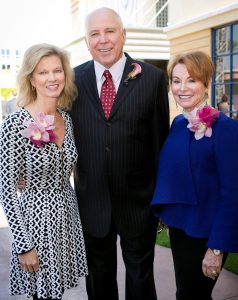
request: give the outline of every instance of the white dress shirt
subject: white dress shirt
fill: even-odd
[[[115,86],[116,93],[117,93],[124,69],[126,61],[126,57],[124,53],[123,54],[122,56],[111,68],[107,69],[102,65],[96,61],[94,61],[95,74],[96,74],[97,87],[99,96],[100,97],[101,88],[105,78],[103,75],[103,74],[105,70],[109,70],[112,76],[112,79]]]

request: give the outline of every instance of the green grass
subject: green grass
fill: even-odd
[[[238,253],[230,253],[227,258],[224,268],[229,271],[234,272],[232,273],[238,274]],[[156,243],[157,244],[164,247],[170,248],[170,244],[168,235],[167,234],[166,230],[162,230],[157,236]]]
[[[164,247],[170,248],[170,244],[168,235],[166,230],[165,229],[163,230],[158,234],[157,235],[156,244],[157,244]]]
[[[230,253],[228,256],[224,267],[229,271],[234,272],[232,273],[238,274],[238,253]]]

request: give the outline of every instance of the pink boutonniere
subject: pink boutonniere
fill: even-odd
[[[29,138],[32,143],[36,146],[39,147],[43,147],[43,143],[55,142],[56,138],[56,135],[54,131],[55,127],[53,124],[54,122],[54,116],[50,115],[45,115],[42,111],[37,114],[36,120],[33,122],[28,120],[23,122],[23,125],[27,127],[27,128],[21,131],[22,136]]]
[[[141,64],[136,63],[132,63],[131,66],[133,66],[133,70],[132,71],[128,73],[127,77],[124,81],[125,84],[128,85],[128,81],[131,80],[132,80],[137,78],[137,75],[141,74],[142,69],[140,65]]]
[[[196,140],[198,140],[204,137],[204,136],[209,137],[213,136],[212,135],[212,125],[219,116],[219,112],[218,109],[213,108],[207,105],[197,110],[195,117],[188,118],[189,123],[187,126],[190,130],[191,131],[195,133],[194,135]]]

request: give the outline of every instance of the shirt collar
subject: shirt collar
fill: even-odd
[[[112,76],[114,84],[115,83],[121,78],[125,65],[126,61],[126,57],[124,53],[123,53],[122,57],[112,66],[108,69]],[[105,67],[96,61],[94,59],[94,65],[96,77],[97,82],[103,79],[103,73],[106,69]]]
[[[196,107],[191,111],[190,112],[186,111],[183,110],[183,114],[186,119],[193,118],[195,118],[198,110],[202,108],[206,105],[205,101],[204,103],[197,107]]]

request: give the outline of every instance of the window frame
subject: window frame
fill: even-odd
[[[231,117],[236,115],[238,111],[238,107],[234,112],[233,107],[233,94],[234,85],[238,85],[238,81],[233,80],[233,57],[234,55],[238,55],[238,48],[237,51],[233,51],[233,34],[234,26],[238,24],[238,22],[234,22],[232,23],[225,24],[218,26],[220,27],[213,28],[212,33],[212,56],[213,62],[216,68],[216,61],[218,57],[228,57],[230,61],[229,66],[229,81],[225,81],[221,83],[215,81],[216,71],[214,73],[212,79],[212,105],[215,107],[219,106],[218,105],[218,100],[220,99],[216,99],[216,86],[221,85],[225,86],[226,85],[230,86],[229,87],[229,116]],[[230,34],[229,39],[230,45],[229,54],[225,53],[219,54],[216,53],[216,35],[217,31],[228,26],[230,29]]]

